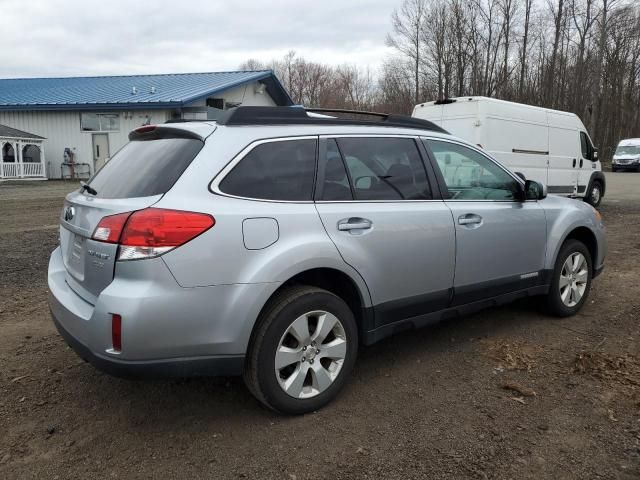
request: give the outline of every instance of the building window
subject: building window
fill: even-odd
[[[118,131],[120,126],[120,119],[118,114],[110,113],[81,113],[81,131],[88,131],[97,132],[104,131],[106,132],[111,131]]]

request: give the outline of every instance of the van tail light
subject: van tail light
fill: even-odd
[[[184,244],[203,233],[215,225],[215,219],[211,215],[193,212],[153,208],[148,208],[142,210],[104,217],[96,229],[92,238],[96,240],[120,244],[118,260],[135,260],[156,257]],[[121,218],[114,217],[125,216],[115,241],[111,241],[115,235]]]
[[[115,352],[122,352],[122,319],[120,315],[116,314],[112,314],[112,347]]]

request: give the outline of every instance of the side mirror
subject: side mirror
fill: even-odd
[[[514,172],[515,174],[516,175],[524,181],[526,181],[526,179],[525,175],[521,172]]]
[[[544,183],[531,180],[526,180],[524,188],[526,200],[541,200],[547,197],[547,188]]]
[[[598,149],[594,148],[592,152],[592,161],[598,161],[599,157],[599,154]]]

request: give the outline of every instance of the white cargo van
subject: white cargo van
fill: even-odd
[[[549,193],[582,198],[595,206],[599,204],[605,192],[605,179],[602,173],[597,151],[594,147],[585,127],[577,115],[570,113],[483,97],[461,97],[415,105],[413,117],[429,120],[439,125],[452,134],[479,146],[513,171],[522,174],[528,179],[545,182]]]
[[[625,139],[620,141],[613,156],[612,165],[612,171],[615,172],[619,170],[631,170],[640,171],[640,138],[634,138],[632,139]]]

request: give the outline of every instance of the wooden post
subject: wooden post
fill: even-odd
[[[45,166],[44,151],[44,142],[42,141],[39,146],[40,151],[41,167],[41,173],[42,177],[47,178]]]
[[[21,142],[17,141],[14,148],[15,158],[16,162],[20,163],[16,163],[17,169],[18,167],[17,175],[20,179],[24,177],[24,170],[22,160]]]

